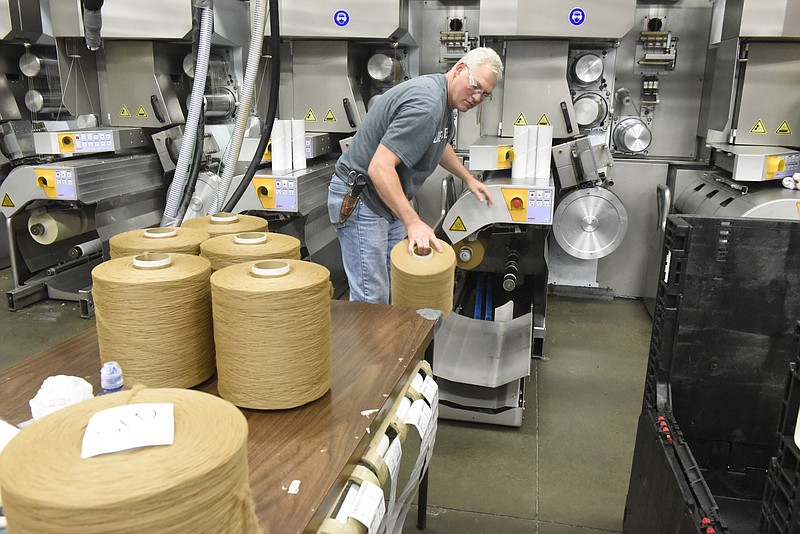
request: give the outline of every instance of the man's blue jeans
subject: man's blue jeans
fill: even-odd
[[[390,300],[390,277],[391,261],[390,256],[392,248],[406,236],[405,228],[399,220],[391,223],[371,210],[359,201],[353,212],[344,224],[339,223],[340,206],[349,186],[334,174],[329,185],[327,203],[330,220],[337,232],[341,247],[343,262],[348,281],[351,301],[388,304]]]

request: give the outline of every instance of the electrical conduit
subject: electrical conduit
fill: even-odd
[[[236,206],[251,183],[253,177],[262,163],[263,155],[270,138],[274,122],[277,115],[278,97],[280,82],[281,60],[280,47],[279,0],[269,0],[270,34],[270,47],[268,51],[270,59],[269,72],[269,99],[267,112],[258,146],[242,179],[222,209],[223,212],[233,212]]]
[[[161,227],[170,227],[179,226],[181,221],[176,217],[180,201],[183,194],[187,173],[196,143],[197,129],[205,92],[205,86],[207,78],[213,28],[214,8],[202,8],[200,33],[193,85],[186,122],[174,176],[169,189],[165,208],[161,223]]]
[[[206,214],[213,214],[220,211],[231,184],[240,153],[244,134],[247,128],[255,90],[256,81],[263,45],[266,22],[267,0],[256,0],[251,5],[253,9],[253,15],[250,46],[245,72],[245,77],[235,127],[225,159],[222,173],[213,202]]]

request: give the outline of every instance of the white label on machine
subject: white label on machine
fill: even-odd
[[[90,419],[83,437],[81,458],[87,458],[99,455],[148,446],[171,445],[174,441],[174,403],[143,403],[118,406],[95,413]]]

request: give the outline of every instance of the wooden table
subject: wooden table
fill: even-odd
[[[315,531],[345,484],[352,469],[363,454],[395,397],[431,344],[434,322],[423,318],[410,308],[337,301],[332,301],[332,389],[315,402],[290,410],[274,411],[242,410],[249,422],[248,454],[251,488],[262,527],[273,534]],[[30,418],[28,401],[33,398],[45,377],[60,374],[84,377],[98,392],[100,363],[96,330],[91,329],[0,373],[0,418],[16,425]],[[195,389],[217,394],[215,378]],[[289,495],[286,490],[293,480],[301,480],[299,494]]]

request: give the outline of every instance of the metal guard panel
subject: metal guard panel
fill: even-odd
[[[552,225],[553,221],[554,188],[508,183],[486,183],[493,201],[492,205],[481,202],[469,191],[465,192],[455,203],[445,216],[442,227],[451,242],[455,243],[492,224],[525,224]],[[517,198],[524,204],[518,208],[511,207]]]
[[[434,375],[455,382],[493,388],[530,375],[532,314],[528,313],[510,321],[487,321],[472,319],[453,313],[444,320],[436,339],[434,361]]]
[[[480,10],[480,35],[588,38],[601,39],[618,39],[624,36],[634,23],[636,8],[636,0],[585,0],[575,3],[558,0],[496,0],[490,5]],[[580,10],[581,15],[575,15],[576,10]]]

